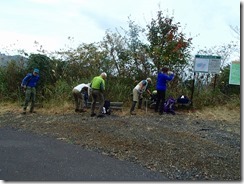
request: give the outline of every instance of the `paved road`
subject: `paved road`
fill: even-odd
[[[168,179],[159,173],[152,172],[144,168],[129,162],[116,159],[91,151],[83,149],[79,146],[66,143],[47,136],[42,136],[9,128],[0,128],[0,180],[11,181],[165,181]]]

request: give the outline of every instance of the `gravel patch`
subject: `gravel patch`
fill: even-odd
[[[45,134],[54,138],[65,141],[71,144],[77,144],[84,148],[91,150],[122,160],[127,160],[141,165],[153,171],[159,171],[171,180],[212,181],[241,181],[241,148],[240,121],[236,120],[230,122],[223,120],[219,120],[203,119],[184,112],[177,112],[176,115],[166,114],[161,116],[150,111],[146,113],[143,110],[139,115],[133,116],[123,113],[115,112],[110,115],[100,119],[95,117],[90,117],[89,112],[78,114],[71,112],[66,113],[48,114],[41,113],[22,115],[10,111],[0,114],[0,127],[10,127],[21,130],[34,132],[38,134]]]

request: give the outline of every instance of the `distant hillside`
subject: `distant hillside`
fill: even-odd
[[[12,61],[14,61],[19,64],[21,64],[26,63],[28,59],[27,58],[20,55],[16,55],[10,56],[12,55],[7,55],[0,53],[0,67],[5,66],[7,66],[8,63]]]

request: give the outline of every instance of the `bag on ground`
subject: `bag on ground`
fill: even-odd
[[[109,100],[105,100],[103,110],[103,114],[106,114],[110,115],[111,113],[110,105],[110,101]]]
[[[184,95],[180,95],[177,99],[177,103],[184,105],[189,104],[190,103],[190,99],[186,96]]]
[[[165,102],[164,105],[164,110],[166,113],[170,113],[174,115],[175,113],[174,106],[176,102],[176,101],[173,97],[169,97]]]

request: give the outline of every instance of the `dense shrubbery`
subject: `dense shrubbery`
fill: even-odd
[[[87,72],[82,73],[82,66],[78,66],[79,64],[75,67],[71,63],[70,66],[64,63],[64,61],[59,61],[57,60],[53,61],[47,57],[42,55],[31,55],[28,60],[27,67],[16,65],[17,62],[11,61],[6,67],[0,67],[0,96],[2,101],[10,101],[12,102],[17,101],[22,102],[24,96],[20,89],[20,84],[22,79],[28,72],[32,72],[35,67],[41,68],[40,73],[41,80],[37,88],[38,90],[38,102],[53,103],[58,104],[65,101],[71,103],[73,99],[71,92],[74,86],[80,83],[89,83],[93,77],[101,73],[93,73],[89,71],[92,75],[88,77]],[[228,85],[229,68],[228,64],[222,71],[220,75],[218,75],[215,87],[214,88],[213,83],[205,81],[205,78],[199,75],[199,79],[195,81],[193,99],[194,107],[198,107],[231,104],[235,106],[240,106],[240,86]],[[112,101],[121,101],[126,104],[130,104],[131,98],[132,90],[138,81],[146,78],[142,75],[139,79],[134,79],[126,77],[114,76],[111,73],[106,80],[106,92],[105,97]],[[167,96],[172,96],[176,98],[180,95],[183,94],[191,98],[192,92],[192,80],[188,81],[188,85],[185,81],[184,85],[177,76],[173,81],[168,84]],[[150,87],[151,91],[155,89],[156,80],[156,76],[149,76],[153,78],[153,83]],[[41,61],[38,60],[40,56]]]

